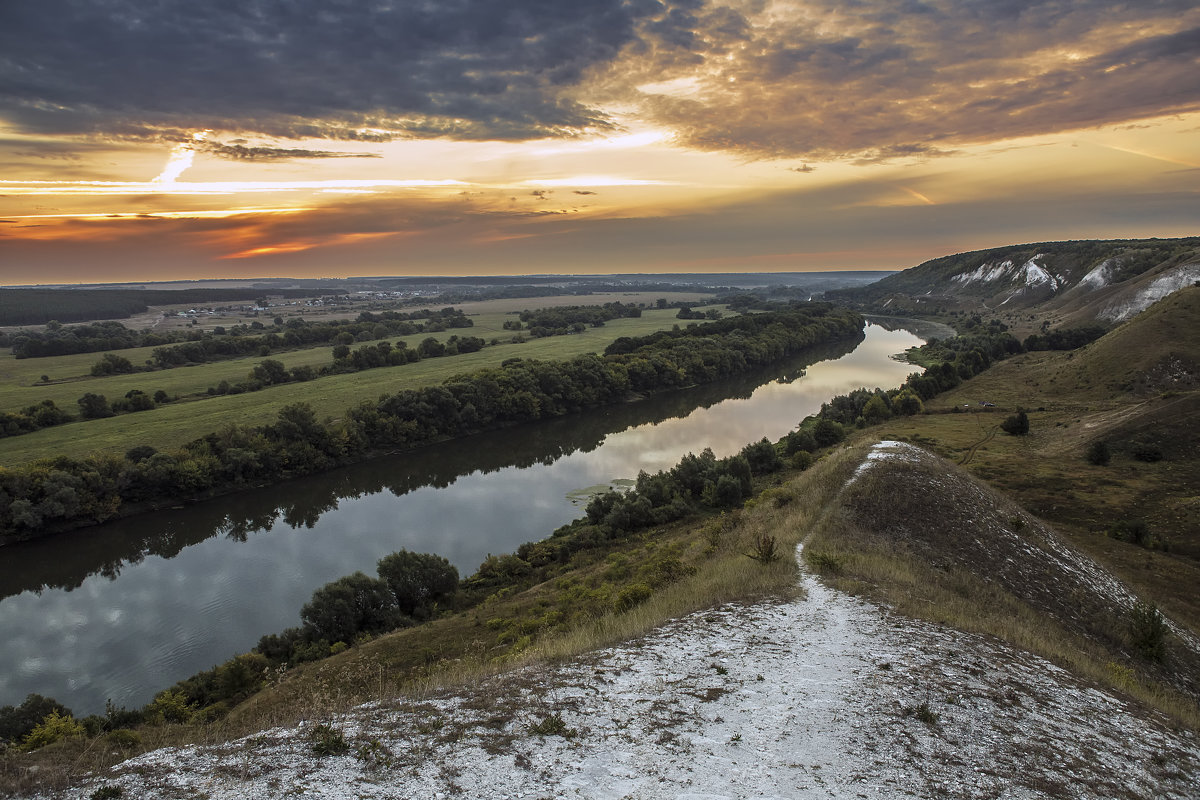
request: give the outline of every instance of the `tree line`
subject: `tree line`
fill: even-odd
[[[350,407],[337,422],[321,423],[309,405],[298,403],[283,407],[274,423],[256,427],[229,425],[169,453],[139,451],[137,459],[101,453],[83,457],[60,456],[0,472],[0,528],[9,539],[31,538],[52,530],[89,525],[116,517],[132,503],[155,503],[320,471],[383,450],[411,447],[492,428],[553,417],[625,399],[632,393],[646,393],[709,382],[781,359],[817,343],[857,333],[863,321],[857,314],[820,303],[776,312],[697,325],[645,337],[617,339],[602,356],[591,354],[555,363],[511,358],[500,366],[450,378],[440,385],[404,390]]]
[[[51,322],[44,331],[23,330],[0,334],[0,346],[10,346],[17,359],[36,358],[154,346],[152,365],[161,368],[259,353],[265,355],[275,351],[319,344],[360,341],[473,326],[474,322],[459,309],[447,307],[436,311],[425,309],[409,312],[361,313],[356,320],[311,322],[300,318],[284,319],[276,317],[271,331],[261,322],[216,328],[212,331],[184,330],[160,331],[131,329],[116,321],[69,326]]]

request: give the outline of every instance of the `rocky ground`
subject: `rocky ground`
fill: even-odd
[[[366,705],[340,718],[312,721],[296,729],[273,730],[221,746],[159,750],[130,760],[67,795],[84,798],[104,786],[121,787],[121,797],[152,798],[597,798],[959,798],[1200,798],[1200,741],[1118,697],[1084,684],[1048,662],[988,639],[912,620],[830,590],[806,574],[804,599],[781,603],[726,607],[674,621],[648,637],[562,665],[518,670],[455,693]]]

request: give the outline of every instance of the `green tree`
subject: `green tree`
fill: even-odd
[[[301,609],[301,617],[306,627],[306,638],[313,641],[323,639],[329,642],[352,642],[359,633],[379,633],[391,630],[402,625],[403,618],[397,606],[395,597],[385,581],[369,577],[360,571],[327,584],[315,591],[310,602]]]
[[[867,401],[863,407],[862,415],[868,424],[876,424],[885,420],[891,416],[891,411],[888,406],[882,395],[876,394]]]
[[[113,416],[114,414],[105,396],[99,394],[88,392],[77,400],[80,410],[81,416],[85,419],[95,419]]]
[[[922,413],[924,410],[921,398],[913,391],[906,387],[893,399],[892,407],[894,412],[899,415],[910,416]]]
[[[386,556],[378,562],[378,574],[394,595],[397,606],[401,612],[411,616],[424,616],[433,603],[455,592],[459,581],[458,571],[446,558],[434,554],[416,553],[402,550]]]

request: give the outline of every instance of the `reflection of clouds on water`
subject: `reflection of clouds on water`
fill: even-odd
[[[409,488],[403,460],[370,462],[357,472],[332,475],[327,480],[341,482],[334,497],[315,497],[315,506],[293,509],[293,527],[282,514],[257,508],[234,496],[188,509],[188,518],[211,518],[207,533],[189,533],[177,518],[166,518],[154,538],[171,558],[149,555],[117,566],[115,580],[93,572],[74,591],[47,587],[40,595],[27,591],[0,600],[0,703],[17,703],[30,691],[55,697],[80,714],[102,711],[106,699],[129,706],[147,703],[154,692],[252,647],[262,635],[300,624],[299,610],[318,586],[359,569],[373,575],[378,558],[401,548],[444,555],[465,575],[473,572],[488,554],[510,552],[523,542],[540,539],[581,513],[567,498],[572,491],[674,466],[682,455],[709,447],[722,457],[764,436],[777,440],[832,396],[863,386],[895,387],[915,368],[887,358],[919,342],[913,335],[871,325],[865,340],[852,354],[806,367],[806,375],[789,383],[770,382],[758,387],[748,399],[727,399],[686,415],[609,434],[589,433],[587,447],[553,461],[441,476],[438,487]],[[556,444],[540,439],[587,421],[562,419],[563,428],[541,425],[512,431],[551,453]],[[314,491],[321,483],[294,482],[292,492]],[[372,476],[376,488],[360,489],[354,480]],[[422,453],[406,457],[415,475]],[[399,493],[380,490],[396,481]],[[229,522],[249,517],[251,524]]]

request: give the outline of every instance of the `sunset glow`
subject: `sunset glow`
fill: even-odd
[[[1193,3],[1115,4],[1102,0],[1020,6],[929,0],[919,16],[900,0],[875,0],[849,7],[831,0],[754,4],[733,0],[637,6],[606,0],[571,8],[468,2],[462,8],[375,2],[276,19],[258,11],[216,24],[213,10],[172,0],[144,11],[136,28],[126,26],[116,0],[94,2],[85,18],[66,0],[50,0],[0,14],[0,285],[271,275],[710,271],[902,268],[945,253],[1023,241],[1194,235],[1200,225],[1200,9]],[[446,30],[447,41],[415,36],[415,30]]]

